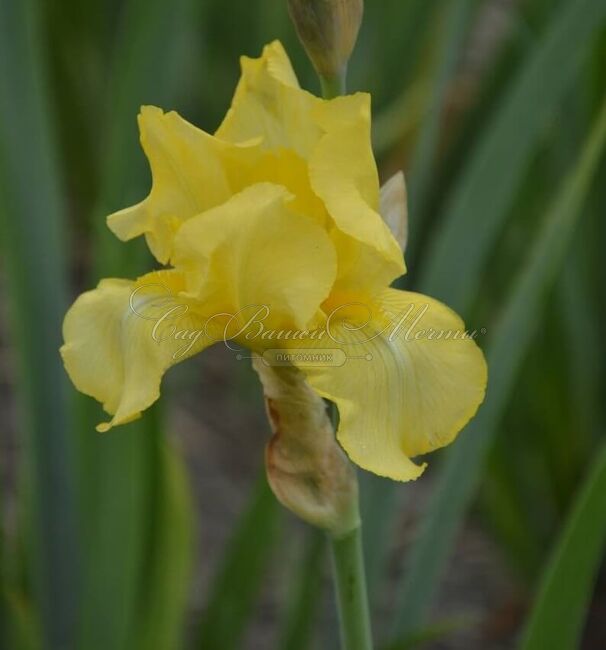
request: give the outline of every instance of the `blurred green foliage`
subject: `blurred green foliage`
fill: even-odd
[[[380,0],[367,0],[360,40],[350,65],[349,89],[373,92],[374,136],[382,177],[401,167],[408,176],[411,233],[405,286],[424,290],[454,306],[474,328],[485,327],[490,369],[489,401],[452,448],[435,456],[427,480],[432,488],[415,541],[401,563],[404,573],[386,625],[377,627],[377,641],[393,647],[415,647],[454,630],[430,609],[460,529],[472,511],[493,537],[522,593],[528,620],[521,648],[578,648],[603,555],[606,520],[603,455],[591,462],[603,445],[606,342],[599,336],[606,323],[604,114],[605,4],[604,0]],[[57,352],[63,313],[71,296],[107,275],[133,276],[150,263],[142,242],[119,244],[105,228],[104,215],[142,198],[149,187],[148,171],[137,141],[136,114],[141,103],[173,108],[210,132],[220,123],[238,78],[240,54],[257,55],[266,42],[279,37],[289,52],[303,86],[317,93],[318,83],[288,20],[285,1],[97,0],[44,3],[34,0],[0,0],[0,237],[4,296],[10,304],[10,331],[18,359],[19,441],[18,517],[0,530],[0,646],[12,650],[164,650],[190,648],[226,650],[246,647],[246,631],[280,541],[280,511],[261,478],[217,568],[204,611],[189,625],[195,518],[190,483],[159,408],[110,436],[94,434],[100,407],[70,391]],[[320,537],[312,534],[291,550],[288,597],[280,612],[278,648],[334,647],[334,632],[322,625],[324,550]],[[382,604],[394,566],[387,562],[407,488],[365,475],[362,480],[366,551],[373,604]],[[247,400],[241,377],[234,379],[235,400]]]

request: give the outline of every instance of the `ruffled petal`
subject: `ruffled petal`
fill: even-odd
[[[370,96],[359,93],[352,96],[335,99],[321,107],[317,114],[325,133],[315,147],[309,162],[309,173],[313,190],[323,201],[337,228],[332,234],[339,256],[339,275],[336,288],[345,291],[352,288],[373,292],[388,285],[406,271],[401,248],[379,213],[379,182],[370,140]]]
[[[256,306],[268,307],[265,324],[306,326],[319,310],[320,305],[329,293],[336,274],[336,261],[334,249],[325,231],[312,219],[295,211],[293,197],[284,187],[267,183],[260,183],[249,187],[225,203],[190,220],[182,226],[175,239],[175,259],[178,266],[186,271],[189,294],[210,307],[217,313],[226,312],[236,314]]]
[[[144,234],[152,253],[161,263],[166,264],[170,259],[174,234],[183,221],[226,200],[232,194],[225,160],[229,155],[228,147],[210,135],[192,125],[174,112],[164,113],[161,109],[151,106],[143,106],[138,119],[142,146],[150,164],[152,175],[152,189],[147,198],[138,204],[108,216],[108,226],[117,237],[125,241]]]
[[[98,425],[98,430],[105,431],[111,427],[135,419],[159,397],[161,378],[168,368],[202,350],[216,339],[205,330],[205,321],[199,304],[178,294],[185,288],[183,276],[175,271],[161,271],[148,274],[135,281],[109,279],[101,281],[97,288],[79,296],[66,315],[63,327],[64,344],[61,353],[68,374],[78,390],[99,400],[107,412],[113,416],[110,422]]]
[[[261,57],[254,59],[246,57],[241,58],[242,74],[232,101],[232,105],[215,135],[219,138],[234,143],[243,142],[260,136],[263,140],[263,146],[267,149],[285,148],[293,150],[299,155],[306,158],[311,148],[321,134],[320,128],[312,118],[312,111],[319,99],[301,89],[286,53],[280,42],[275,41],[265,47]]]
[[[370,308],[360,305],[345,307],[335,312],[328,325],[328,335],[318,341],[298,342],[296,347],[305,347],[330,353],[334,350],[346,352],[347,360],[339,365],[328,360],[320,360],[318,365],[298,362],[311,386],[322,396],[336,403],[339,413],[338,440],[353,461],[360,466],[379,475],[402,481],[416,479],[425,468],[414,463],[410,459],[449,444],[474,414],[483,400],[487,377],[486,364],[481,350],[465,332],[465,325],[456,314],[439,302],[421,294],[387,289]]]
[[[337,251],[339,268],[337,288],[342,291],[353,289],[374,292],[405,272],[402,250],[379,214],[379,182],[370,140],[370,96],[362,93],[326,100],[316,97],[300,88],[283,47],[277,41],[265,47],[259,59],[242,58],[242,75],[228,114],[216,133],[216,137],[235,143],[261,137],[263,148],[279,156],[288,149],[290,159],[284,164],[294,169],[293,158],[298,158],[296,166],[301,168],[296,185],[290,182],[289,187],[311,207],[313,214],[321,218],[322,211],[329,218],[327,225]],[[266,166],[264,181],[279,182],[274,167]],[[321,200],[321,206],[312,199],[312,194]]]

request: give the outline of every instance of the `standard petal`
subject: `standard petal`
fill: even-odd
[[[238,143],[259,137],[263,137],[263,146],[268,149],[286,148],[294,150],[298,154],[305,158],[313,145],[321,135],[321,130],[312,118],[312,109],[320,100],[300,88],[289,60],[280,42],[275,41],[265,47],[261,57],[256,59],[241,57],[242,74],[232,101],[231,107],[215,135],[219,138],[234,143]]]
[[[235,143],[261,138],[261,147],[277,156],[278,165],[288,150],[283,167],[300,169],[297,182],[287,184],[299,200],[310,206],[314,216],[325,221],[338,254],[338,272],[337,289],[346,292],[352,289],[374,292],[405,272],[402,251],[379,214],[379,183],[370,141],[370,97],[362,93],[326,100],[316,97],[300,88],[283,47],[277,41],[265,47],[259,59],[242,58],[242,75],[230,108],[216,135],[220,139]],[[256,180],[281,183],[275,162],[264,165],[264,176],[257,175]]]
[[[325,132],[315,147],[309,162],[309,173],[313,190],[323,201],[336,227],[333,237],[339,258],[338,288],[344,291],[353,288],[375,292],[406,272],[402,250],[379,213],[379,182],[370,139],[370,99],[368,95],[359,93],[352,96],[335,99],[323,105],[317,112],[317,118]]]
[[[249,187],[223,204],[192,219],[182,226],[175,240],[175,259],[178,266],[186,271],[188,288],[192,296],[210,306],[216,312],[238,313],[254,306],[266,306],[268,310],[267,323],[305,327],[318,312],[320,305],[330,292],[336,273],[336,260],[334,250],[328,235],[314,220],[295,211],[293,197],[284,187],[267,183],[260,183]]]
[[[356,464],[379,475],[404,481],[417,478],[424,470],[409,459],[449,444],[474,414],[484,397],[487,373],[483,354],[473,340],[465,335],[464,323],[456,314],[439,302],[421,294],[388,289],[381,294],[374,305],[345,306],[334,314],[328,326],[329,335],[318,341],[297,342],[300,347],[344,350],[348,358],[344,365],[300,365],[312,387],[324,397],[336,403],[340,420],[337,436],[344,449]]]
[[[232,194],[226,170],[225,158],[229,156],[228,146],[189,123],[174,112],[164,113],[161,109],[144,105],[138,118],[142,145],[150,165],[152,176],[152,189],[147,198],[138,204],[108,216],[108,226],[121,240],[127,240],[145,233],[150,250],[161,263],[167,263],[171,254],[174,234],[183,221],[226,200]]]
[[[63,328],[64,343],[61,353],[67,372],[78,390],[97,399],[113,417],[110,422],[99,425],[98,430],[105,431],[111,427],[135,419],[159,397],[161,378],[169,367],[207,347],[216,339],[205,330],[205,321],[198,304],[178,295],[184,288],[184,278],[176,271],[161,271],[145,275],[134,282],[114,279],[103,280],[96,289],[80,295],[65,316]]]

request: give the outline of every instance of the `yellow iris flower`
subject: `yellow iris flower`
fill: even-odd
[[[398,480],[415,479],[425,468],[410,459],[450,443],[482,403],[486,382],[485,359],[456,314],[430,297],[389,288],[390,283],[405,272],[402,250],[380,212],[380,188],[370,140],[370,97],[364,92],[325,101],[301,89],[282,45],[274,41],[258,59],[242,58],[242,74],[230,110],[214,136],[199,130],[175,113],[143,106],[139,118],[142,145],[150,164],[153,182],[150,194],[140,203],[109,216],[108,226],[122,241],[143,235],[157,261],[168,267],[132,281],[106,278],[97,288],[80,296],[65,316],[62,355],[68,373],[77,389],[99,400],[112,418],[98,430],[132,421],[159,398],[161,378],[168,368],[226,336],[260,355],[283,348],[316,392],[336,404],[339,414],[338,440],[353,462],[369,471]],[[330,360],[334,355],[338,362],[309,363],[309,358]]]

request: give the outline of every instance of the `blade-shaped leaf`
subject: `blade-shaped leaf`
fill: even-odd
[[[436,69],[432,83],[429,106],[429,110],[423,121],[417,144],[414,151],[409,180],[410,198],[409,214],[415,215],[415,227],[410,237],[418,237],[421,225],[418,220],[423,211],[438,143],[442,121],[444,104],[449,84],[459,62],[464,39],[467,33],[475,0],[450,0],[442,18],[442,32],[439,39],[440,47]],[[407,261],[410,263],[410,254]]]
[[[554,199],[553,205],[530,253],[527,265],[518,279],[491,339],[487,354],[489,370],[489,386],[485,403],[448,454],[442,467],[419,534],[408,559],[409,569],[399,595],[393,632],[397,638],[423,625],[439,578],[443,570],[459,526],[481,476],[482,467],[512,389],[516,375],[539,322],[543,297],[555,279],[603,150],[606,137],[606,104],[573,171]]]
[[[469,22],[473,0],[450,0],[442,16],[440,46],[431,82],[431,108],[423,120],[414,155],[411,175],[407,182],[410,188],[409,209],[414,228],[409,231],[411,243],[406,254],[407,264],[414,255],[422,211],[423,198],[426,193],[437,145],[441,120],[441,110],[448,85],[461,53],[462,42]],[[390,481],[367,473],[361,473],[361,505],[364,524],[363,531],[367,579],[371,603],[377,602],[378,593],[382,586],[381,579],[383,572],[387,543],[391,538],[391,516],[396,506],[396,494]],[[402,508],[402,502],[398,498],[397,506]]]
[[[82,429],[83,499],[87,513],[87,569],[80,634],[80,646],[89,650],[129,650],[149,638],[140,631],[159,604],[158,592],[176,588],[172,581],[182,575],[186,540],[184,532],[173,531],[174,537],[151,537],[148,530],[158,530],[165,518],[163,510],[173,488],[174,471],[157,452],[164,434],[157,408],[140,420],[104,436],[96,434],[93,427],[99,420],[98,407],[83,407]],[[111,235],[105,225],[105,215],[145,196],[149,175],[138,143],[137,114],[141,104],[154,103],[164,105],[172,103],[180,76],[182,47],[187,40],[191,3],[185,0],[170,4],[159,1],[130,0],[124,7],[112,52],[113,64],[107,97],[108,128],[104,138],[104,158],[101,167],[101,191],[94,217],[94,276],[132,276],[140,273],[147,258],[142,242],[124,245]],[[177,642],[175,621],[179,614],[174,610],[184,602],[177,597],[163,616],[155,616],[153,627],[159,643],[166,647]],[[159,557],[159,547],[165,544],[174,546],[172,554]],[[186,503],[175,503],[175,518]]]
[[[186,609],[190,586],[193,544],[193,531],[195,515],[186,476],[186,469],[176,452],[161,440],[158,449],[159,482],[155,487],[157,495],[151,515],[152,527],[149,537],[152,541],[152,549],[146,565],[146,579],[143,588],[143,599],[137,638],[137,650],[180,650],[183,646],[183,638]]]
[[[590,470],[581,488],[548,563],[540,583],[538,594],[521,645],[521,650],[541,650],[548,648],[572,649],[577,648],[596,576],[606,548],[606,446],[604,446]]]
[[[304,551],[299,566],[295,567],[294,574],[290,591],[291,598],[288,603],[278,646],[278,650],[308,650],[311,646],[315,621],[321,598],[323,570],[326,564],[326,544],[325,533],[311,528],[305,541]]]
[[[67,300],[64,230],[65,210],[52,122],[50,116],[39,21],[41,9],[36,2],[0,2],[0,221],[13,321],[12,333],[17,344],[20,366],[20,395],[23,414],[23,477],[26,495],[28,563],[47,649],[73,647],[73,633],[77,616],[79,556],[76,507],[74,495],[74,468],[67,395],[67,383],[58,353],[61,337],[61,323]]]
[[[499,234],[531,157],[536,149],[538,139],[589,52],[593,37],[603,23],[606,5],[602,0],[577,0],[560,3],[544,36],[531,53],[528,63],[522,69],[492,121],[488,123],[486,133],[472,157],[446,209],[441,228],[433,239],[421,274],[421,289],[431,295],[445,300],[455,309],[465,311],[476,294],[483,267]]]
[[[272,549],[277,537],[277,533],[281,515],[281,508],[270,489],[263,473],[259,479],[252,499],[239,522],[223,558],[212,589],[208,605],[202,618],[198,636],[197,647],[207,650],[234,650],[238,648],[253,608],[253,604],[272,554]]]

